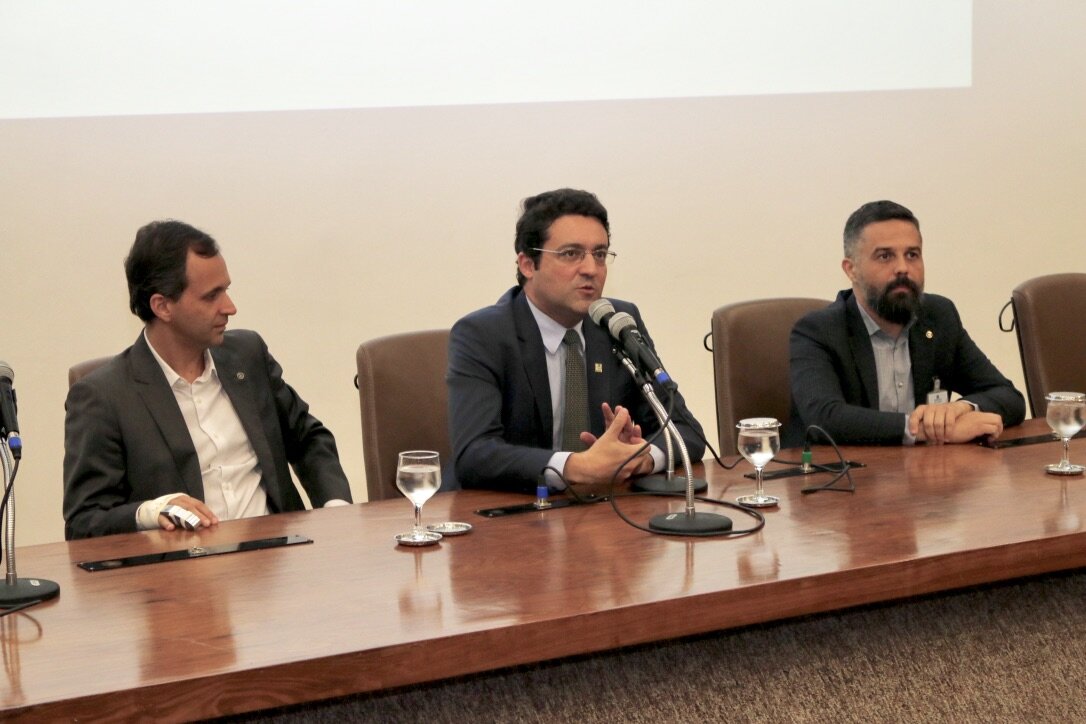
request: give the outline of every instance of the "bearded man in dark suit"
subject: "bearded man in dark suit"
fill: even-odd
[[[781,441],[784,446],[802,445],[807,425],[819,425],[839,443],[883,444],[958,443],[999,435],[1005,426],[1019,425],[1025,414],[1024,399],[1009,380],[999,372],[968,335],[953,303],[948,298],[924,292],[924,266],[919,222],[910,210],[892,201],[873,201],[858,208],[845,223],[842,268],[852,283],[829,307],[807,314],[794,326],[790,340],[790,371],[793,406],[791,419]]]

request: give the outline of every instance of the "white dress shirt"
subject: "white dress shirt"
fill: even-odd
[[[203,484],[204,501],[220,520],[227,520],[265,515],[269,513],[266,494],[261,482],[261,471],[257,457],[233,405],[223,388],[210,352],[205,349],[204,372],[190,384],[174,371],[159,355],[148,339],[150,349],[172,390],[197,453]],[[137,512],[137,524],[140,529],[157,529],[159,514],[168,501],[182,493],[174,493],[143,504]]]

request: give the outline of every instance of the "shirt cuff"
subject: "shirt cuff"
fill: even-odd
[[[915,445],[917,441],[916,437],[911,434],[909,428],[909,423],[910,415],[906,414],[904,416],[904,431],[902,441],[902,445]]]
[[[666,455],[665,451],[655,445],[650,445],[649,452],[653,460],[653,466],[652,473],[657,473],[663,471],[666,466]],[[681,459],[675,462],[681,463]],[[691,464],[695,463],[691,460]],[[678,463],[675,467],[678,468]]]
[[[325,508],[337,507],[351,505],[348,501],[341,499],[331,499],[325,503],[322,507]]]
[[[544,472],[544,481],[548,488],[552,492],[560,492],[566,489],[566,484],[554,469],[562,471],[563,476],[565,466],[568,459],[572,453],[568,451],[556,451],[551,457],[548,462],[548,468]]]

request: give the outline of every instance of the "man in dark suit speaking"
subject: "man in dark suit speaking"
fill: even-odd
[[[68,539],[159,528],[173,530],[178,523],[167,514],[184,513],[191,525],[214,525],[220,520],[305,509],[287,466],[293,466],[314,507],[351,503],[351,495],[331,432],[309,413],[308,406],[282,378],[282,370],[256,332],[226,330],[229,317],[237,312],[228,293],[230,278],[216,242],[205,233],[179,221],[161,221],[141,227],[125,264],[132,311],[146,323],[135,344],[71,387],[66,403],[63,511]]]
[[[955,305],[944,297],[924,293],[924,267],[919,222],[909,209],[890,201],[876,201],[863,205],[850,216],[845,227],[843,270],[853,284],[828,307],[808,314],[795,325],[790,339],[790,371],[793,402],[792,419],[782,442],[786,446],[802,445],[806,425],[822,426],[838,443],[910,444],[914,442],[943,443],[966,442],[982,436],[997,436],[1004,427],[1019,424],[1024,416],[1024,398],[977,347],[963,327]],[[952,402],[951,392],[961,396]]]
[[[602,296],[612,252],[607,211],[592,193],[564,188],[525,199],[514,242],[519,285],[506,292],[496,304],[469,314],[452,327],[448,371],[450,429],[456,478],[462,486],[534,491],[545,467],[548,486],[560,490],[564,483],[601,483],[610,481],[621,463],[634,454],[660,425],[634,382],[611,352],[612,343],[607,333],[586,316],[590,305]],[[693,461],[699,461],[704,452],[701,427],[687,409],[682,397],[675,391],[673,416]],[[654,446],[625,465],[618,476],[620,480],[662,469],[666,462],[662,450]],[[616,311],[630,313],[648,344],[652,344],[636,306],[614,300]]]

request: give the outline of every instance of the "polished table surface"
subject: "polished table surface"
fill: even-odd
[[[767,512],[765,529],[746,537],[707,539],[661,537],[626,526],[606,503],[494,518],[476,516],[475,509],[524,502],[524,496],[478,491],[439,494],[424,507],[424,519],[472,522],[474,531],[425,549],[398,548],[392,536],[410,527],[410,504],[396,500],[223,523],[211,531],[152,532],[18,548],[19,575],[57,581],[60,598],[0,619],[4,672],[0,679],[0,715],[34,718],[202,718],[424,682],[464,674],[1086,565],[1086,480],[1045,475],[1042,465],[1059,460],[1060,445],[1054,442],[1001,449],[966,446],[843,449],[847,457],[867,464],[853,471],[856,493],[800,494],[802,486],[827,480],[825,475],[766,482],[782,503]],[[288,535],[307,535],[314,543],[91,573],[76,567],[77,562]],[[754,488],[743,462],[734,470],[707,469],[710,496],[730,500]],[[620,508],[641,524],[664,510],[683,510],[681,499],[621,498]],[[742,529],[752,520],[741,513],[699,502],[698,511],[726,513]],[[1041,419],[1007,432],[1012,436],[1048,431]],[[1071,458],[1086,462],[1086,440],[1072,441]],[[832,462],[832,450],[819,447],[815,462]]]

